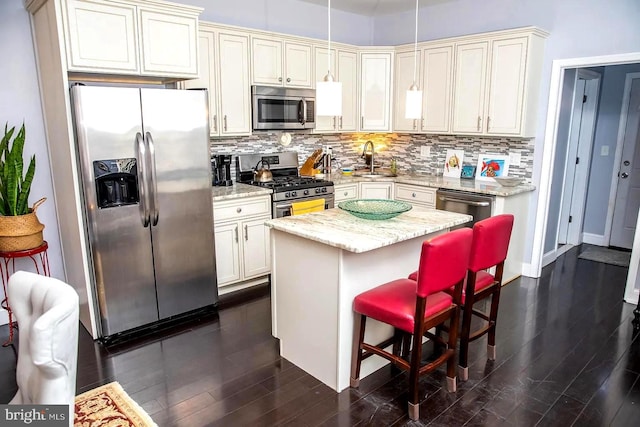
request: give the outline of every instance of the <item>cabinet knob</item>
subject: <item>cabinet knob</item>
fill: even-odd
[[[289,78],[286,79],[287,82],[291,82],[291,79]]]
[[[241,213],[242,212],[242,208],[240,207],[239,206],[236,210],[237,213]]]
[[[279,77],[278,80],[280,82],[282,82],[282,77]]]
[[[416,193],[414,193],[416,192],[412,193],[412,197],[415,198],[416,197]]]
[[[344,196],[348,196],[348,192],[345,191],[344,194]]]

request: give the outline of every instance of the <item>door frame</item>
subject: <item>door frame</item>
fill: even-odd
[[[572,110],[569,139],[569,144],[566,155],[565,166],[565,171],[563,179],[563,189],[561,197],[561,209],[556,236],[556,248],[560,239],[560,232],[566,233],[566,244],[577,245],[583,242],[582,231],[590,168],[590,162],[593,147],[601,78],[601,73],[585,69],[577,69],[574,87],[574,104]],[[585,89],[583,93],[587,95],[587,101],[580,110],[581,123],[577,129],[579,133],[578,138],[573,138],[573,127],[576,110],[575,98],[576,94],[575,88],[580,79],[585,80]],[[576,167],[576,163],[571,161],[571,158],[582,158],[582,167]],[[572,211],[571,206],[575,206],[576,200],[579,205],[579,209]],[[580,175],[576,181],[576,172],[579,168]],[[569,223],[570,215],[574,217]],[[572,184],[567,185],[570,179]]]
[[[612,176],[611,185],[605,227],[604,240],[609,246],[612,231],[613,221],[613,216],[619,178],[618,176],[622,159],[622,153],[624,145],[625,130],[628,119],[628,111],[632,84],[634,79],[640,79],[640,72],[627,73],[625,81],[625,86],[623,94],[622,106],[619,124]]]
[[[564,71],[569,68],[579,68],[636,63],[640,62],[640,52],[624,54],[553,60],[552,65],[546,123],[542,151],[542,160],[534,229],[533,245],[531,259],[531,263],[523,266],[523,274],[530,277],[540,277],[541,274],[544,248],[544,240],[546,232],[551,189],[551,172],[553,165],[557,140],[558,121],[560,114],[560,106],[561,92],[564,76]]]

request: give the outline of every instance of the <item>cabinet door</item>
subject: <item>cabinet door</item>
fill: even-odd
[[[361,100],[360,104],[361,118],[361,123],[360,130],[367,131],[390,131],[390,111],[391,99],[390,95],[391,75],[391,59],[392,55],[389,53],[361,53]]]
[[[456,47],[456,65],[453,114],[453,132],[481,134],[483,129],[484,119],[488,41],[479,43],[461,44]]]
[[[151,75],[162,75],[166,74],[188,76],[198,76],[198,61],[197,54],[198,48],[197,17],[177,16],[172,14],[140,9],[140,27],[142,31],[141,43],[142,63],[142,74]]]
[[[358,197],[358,184],[348,184],[346,185],[335,185],[334,189],[335,205],[336,205],[340,202],[348,200],[357,199]]]
[[[270,229],[263,223],[271,217],[266,217],[250,221],[243,221],[242,226],[243,249],[244,279],[269,273],[271,267],[270,244]]]
[[[312,58],[311,47],[312,46],[286,42],[285,45],[285,86],[312,88]]]
[[[67,64],[69,71],[81,71],[114,72],[130,74],[139,72],[136,10],[134,6],[115,4],[96,3],[89,1],[79,1],[69,0],[67,4],[67,23],[68,27],[67,48]]]
[[[252,65],[253,71],[252,78],[253,84],[278,85],[283,86],[282,60],[282,43],[278,41],[256,38],[252,38]]]
[[[356,52],[338,51],[338,64],[337,68],[338,72],[337,78],[342,84],[342,115],[338,119],[338,129],[341,131],[356,131],[358,122],[358,98],[357,94],[358,89],[357,82],[357,56]]]
[[[208,90],[210,132],[211,136],[218,136],[217,100],[218,100],[216,83],[215,66],[215,34],[208,31],[200,31],[198,39],[199,41],[199,62],[198,66],[199,74],[199,78],[182,81],[182,88],[189,89],[204,88]]]
[[[315,56],[315,82],[322,81],[327,74],[328,58],[327,49],[316,47],[314,52]],[[330,132],[337,131],[338,127],[338,117],[322,116],[316,116],[316,123],[315,132]],[[332,49],[331,52],[331,71],[335,78],[336,74],[336,51]],[[344,100],[344,84],[343,82],[343,102]]]
[[[220,135],[230,135],[249,134],[251,130],[251,113],[248,56],[248,37],[243,35],[218,33],[218,45],[219,60],[216,65],[219,78],[219,113],[218,124]]]
[[[423,206],[428,208],[435,209],[436,197],[436,189],[419,186],[403,184],[395,184],[395,199],[409,202],[416,205]]]
[[[394,131],[416,132],[419,130],[418,125],[418,120],[405,118],[406,102],[406,93],[415,81],[423,92],[423,97],[425,96],[425,92],[422,88],[419,71],[414,73],[414,51],[409,52],[397,53],[395,56],[395,70],[394,111]],[[420,52],[418,52],[416,60],[419,68],[420,60]]]
[[[360,183],[359,192],[359,197],[369,199],[392,199],[392,193],[393,183],[389,182],[383,182],[379,183],[373,182],[364,182]]]
[[[492,56],[489,89],[489,102],[486,131],[491,134],[511,134],[518,135],[521,131],[525,82],[525,73],[527,53],[527,36],[509,39],[497,40],[492,43]]]
[[[218,286],[222,286],[240,280],[240,270],[239,231],[240,223],[233,223],[215,226],[214,230],[215,238],[215,251]]]
[[[443,133],[451,132],[450,123],[452,94],[453,66],[453,46],[445,46],[447,47],[428,48],[423,51],[423,65],[422,69],[423,81],[422,85],[423,95],[423,108],[421,126],[421,130],[426,132]]]

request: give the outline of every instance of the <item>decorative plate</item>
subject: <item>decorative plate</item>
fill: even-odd
[[[400,201],[383,199],[357,199],[338,203],[338,207],[359,218],[374,220],[382,220],[392,218],[412,209],[412,205],[408,203]]]

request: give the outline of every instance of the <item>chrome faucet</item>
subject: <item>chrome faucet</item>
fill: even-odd
[[[370,146],[370,173],[373,174],[374,172],[374,146],[373,142],[369,140],[364,145],[363,150],[362,157],[364,157],[366,162],[366,157],[367,147]]]

